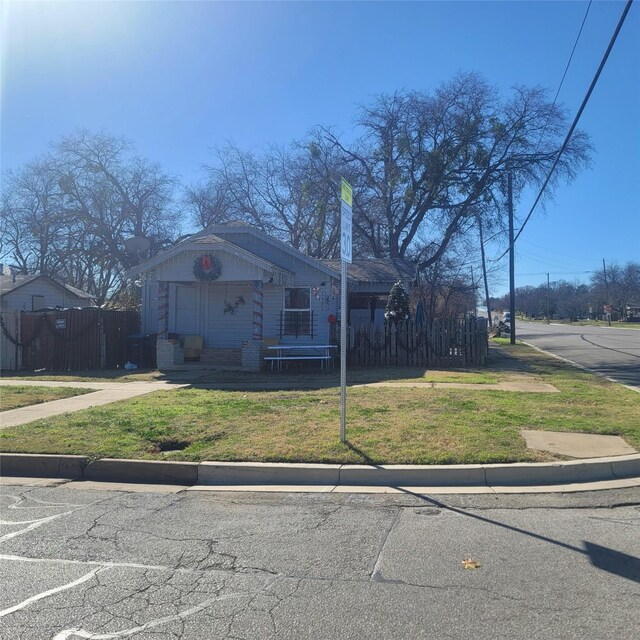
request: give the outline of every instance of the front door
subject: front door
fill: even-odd
[[[177,284],[175,292],[175,332],[184,335],[189,335],[198,334],[198,289],[196,285],[185,285]]]

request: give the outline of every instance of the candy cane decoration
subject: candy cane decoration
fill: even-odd
[[[263,336],[263,284],[262,280],[256,280],[252,289],[253,313],[253,340],[262,340]]]

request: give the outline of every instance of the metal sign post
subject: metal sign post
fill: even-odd
[[[346,369],[347,347],[347,322],[348,318],[347,299],[347,263],[352,263],[352,188],[343,177],[341,187],[341,311],[340,334],[340,362],[341,408],[340,441],[346,443]]]

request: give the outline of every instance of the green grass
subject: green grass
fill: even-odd
[[[558,394],[513,393],[488,390],[362,387],[348,389],[348,446],[339,443],[339,389],[333,377],[315,373],[315,380],[324,380],[325,388],[264,391],[205,389],[191,388],[157,393],[1,431],[0,447],[3,451],[82,454],[88,456],[184,460],[211,460],[413,464],[482,463],[544,460],[552,457],[527,450],[519,429],[540,429],[621,435],[634,447],[640,448],[640,395],[519,344],[500,348],[484,372],[467,374],[487,379],[528,379],[552,383],[562,392]],[[436,372],[417,374],[416,370],[396,371],[384,370],[392,380],[425,378]],[[350,382],[370,378],[373,372],[350,372]],[[464,378],[465,372],[442,372],[442,376]],[[182,450],[165,452],[160,449],[178,449]]]
[[[22,407],[80,395],[91,392],[91,389],[61,388],[20,386],[0,386],[0,411],[5,411]]]

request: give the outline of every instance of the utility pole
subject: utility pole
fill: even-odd
[[[547,273],[547,324],[551,323],[550,322],[550,275],[548,271]]]
[[[474,273],[473,266],[471,266],[471,272],[472,288],[474,300],[474,316],[477,316],[477,294],[474,276]]]
[[[478,218],[479,231],[480,239],[480,243],[482,263],[483,279],[484,279],[485,297],[487,310],[488,326],[490,327],[492,326],[492,322],[489,298],[488,281],[487,276],[485,255],[483,239],[482,222],[479,216]]]
[[[514,255],[515,251],[514,242],[513,198],[512,189],[512,173],[508,172],[508,190],[509,236],[509,269],[510,291],[510,344],[515,346],[516,338],[515,303],[515,276]]]
[[[605,285],[606,305],[610,304],[607,276],[605,260],[603,257],[603,268]],[[611,313],[606,313],[609,328],[611,325]]]

